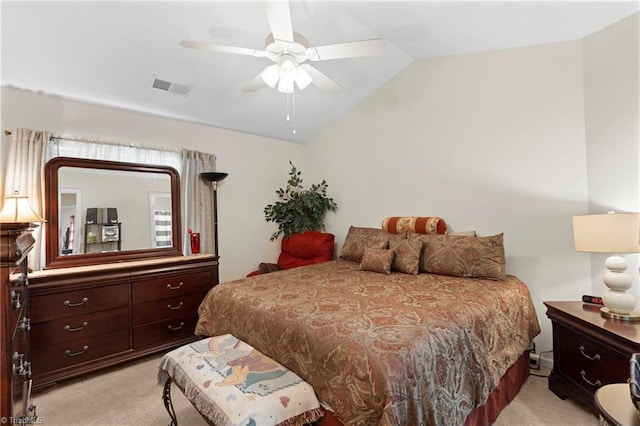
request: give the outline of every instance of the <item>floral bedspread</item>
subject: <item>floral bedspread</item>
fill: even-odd
[[[461,425],[474,407],[482,405],[501,377],[529,345],[540,329],[529,291],[524,283],[510,275],[503,281],[452,277],[426,274],[410,275],[400,273],[382,274],[358,270],[358,263],[339,259],[334,261],[271,273],[220,284],[209,292],[200,307],[196,334],[206,336],[232,334],[299,375],[313,387],[320,400],[328,405],[346,425]]]

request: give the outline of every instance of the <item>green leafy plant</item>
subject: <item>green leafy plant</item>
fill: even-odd
[[[291,169],[285,190],[280,187],[276,192],[280,201],[267,205],[264,210],[266,222],[274,222],[278,224],[278,231],[273,233],[270,240],[276,240],[282,233],[286,239],[295,233],[301,233],[309,230],[324,231],[324,216],[329,211],[336,211],[337,205],[332,198],[327,196],[328,185],[324,179],[320,184],[314,184],[308,189],[304,189],[302,185],[303,180],[300,173],[290,160]]]

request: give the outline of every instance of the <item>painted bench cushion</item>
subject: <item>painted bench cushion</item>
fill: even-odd
[[[203,339],[176,349],[166,354],[159,363],[158,384],[164,384],[170,378],[183,389],[184,394],[199,411],[204,416],[217,425],[298,425],[318,420],[323,415],[312,387],[298,376],[281,365],[230,334]]]

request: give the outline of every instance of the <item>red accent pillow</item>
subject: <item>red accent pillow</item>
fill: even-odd
[[[295,234],[288,238],[283,238],[281,246],[281,251],[277,263],[282,269],[288,269],[296,267],[329,261],[333,260],[334,250],[334,234],[326,233],[315,231],[307,231],[300,234]]]

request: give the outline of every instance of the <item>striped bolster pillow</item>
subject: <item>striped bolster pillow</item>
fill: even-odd
[[[397,234],[411,231],[416,233],[427,234],[445,234],[447,229],[446,223],[444,219],[437,217],[388,217],[383,220],[382,225],[382,229],[388,232]]]

